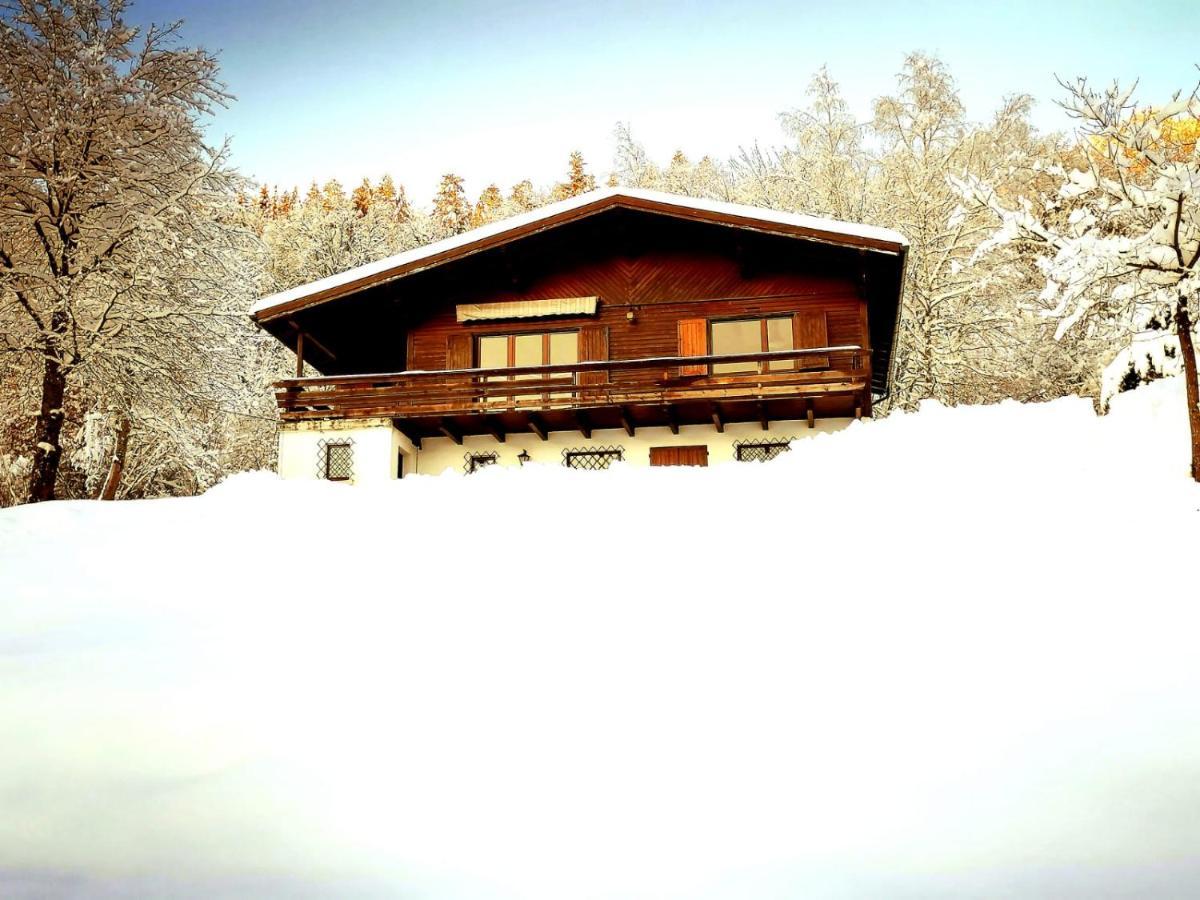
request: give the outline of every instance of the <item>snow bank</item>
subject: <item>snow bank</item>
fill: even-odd
[[[107,504],[61,503],[0,511],[0,897],[109,897],[729,898],[1186,896],[1200,880],[1200,705],[1195,584],[1200,492],[1188,479],[1182,386],[1167,379],[1113,399],[1113,414],[1096,419],[1087,400],[920,411],[810,439],[770,464],[582,473],[553,468],[487,469],[469,478],[415,477],[380,490],[284,482],[260,473],[228,480],[200,498]]]

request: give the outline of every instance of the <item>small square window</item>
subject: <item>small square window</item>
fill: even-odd
[[[333,481],[348,481],[353,479],[353,440],[332,441],[323,439],[318,442],[318,477]]]

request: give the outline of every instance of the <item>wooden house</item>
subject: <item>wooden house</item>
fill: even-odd
[[[285,476],[370,482],[424,473],[541,463],[596,469],[612,464],[690,465],[771,459],[790,442],[871,415],[872,404],[887,392],[907,251],[905,237],[884,229],[649,191],[619,188],[594,191],[262,299],[251,310],[256,322],[296,352],[297,377],[275,384],[280,417],[279,472]],[[320,375],[302,378],[306,366]]]

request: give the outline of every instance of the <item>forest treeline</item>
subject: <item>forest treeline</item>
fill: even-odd
[[[572,153],[558,179],[548,173],[469,197],[460,174],[445,174],[430,205],[411,202],[401,176],[349,185],[316,180],[306,189],[246,184],[229,166],[229,147],[205,148],[196,122],[216,105],[231,101],[209,53],[169,46],[177,31],[137,33],[120,23],[121,5],[94,0],[55,20],[43,6],[19,2],[0,33],[0,51],[15,62],[0,89],[0,137],[14,150],[0,176],[0,505],[53,497],[144,497],[198,493],[229,473],[272,466],[277,432],[270,383],[288,375],[295,362],[283,347],[253,326],[246,313],[254,299],[594,189],[597,181],[580,153]],[[748,145],[734,158],[652,160],[627,124],[614,127],[614,154],[603,182],[879,225],[903,232],[911,242],[894,386],[883,412],[931,398],[950,404],[1040,400],[1075,393],[1099,398],[1102,372],[1122,352],[1129,361],[1126,385],[1159,374],[1174,352],[1141,358],[1129,349],[1132,336],[1172,332],[1179,311],[1171,304],[1194,284],[1194,210],[1179,203],[1175,238],[1180,260],[1162,262],[1176,276],[1167,288],[1117,289],[1139,278],[1141,262],[1116,270],[1087,256],[1098,237],[1134,240],[1153,227],[1165,165],[1196,172],[1197,115],[1193,96],[1172,107],[1137,107],[1128,94],[1063,84],[1063,101],[1084,127],[1072,134],[1040,134],[1030,123],[1031,97],[1004,96],[986,122],[968,118],[950,70],[937,58],[915,53],[902,60],[895,83],[883,85],[865,121],[849,108],[832,73],[820,68],[793,109],[781,111],[777,146]],[[66,73],[45,58],[45,47],[82,56],[98,42],[109,48],[111,63]],[[1103,115],[1143,136],[1126,147],[1095,123]],[[18,80],[37,77],[50,85],[31,102]],[[198,86],[183,100],[174,88],[183,72]],[[156,155],[131,166],[127,145]],[[1124,206],[1104,193],[1142,191]],[[94,130],[63,123],[62,109]],[[54,165],[78,167],[60,182]],[[105,102],[125,110],[103,120]],[[1074,310],[1079,327],[1061,327]],[[98,142],[109,150],[92,160]]]

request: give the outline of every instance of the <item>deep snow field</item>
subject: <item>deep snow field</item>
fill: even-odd
[[[119,503],[66,502],[0,511],[0,898],[414,898],[420,900],[943,898],[1131,898],[1200,896],[1200,487],[1189,481],[1183,387],[1171,379],[1116,398],[1111,416],[1096,418],[1088,400],[948,410],[937,406],[804,441],[771,464],[586,473],[550,468],[411,478],[377,490],[240,475],[199,498]]]

